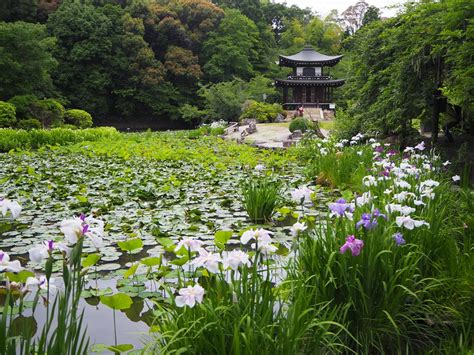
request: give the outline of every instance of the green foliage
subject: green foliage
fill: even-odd
[[[27,130],[36,129],[40,129],[42,128],[42,124],[41,123],[38,119],[32,118],[28,119],[24,119],[17,122],[16,127],[20,129]]]
[[[252,222],[259,223],[269,221],[275,211],[276,206],[279,200],[280,196],[281,187],[279,183],[266,176],[254,175],[256,176],[249,176],[249,180],[243,185],[242,192],[244,206]]]
[[[255,48],[258,43],[258,30],[254,22],[242,14],[238,10],[228,9],[217,30],[209,35],[209,39],[204,43],[203,52],[207,59],[203,69],[211,81],[228,81],[238,77],[245,79],[250,79],[253,74],[253,69],[252,62],[257,55]]]
[[[239,119],[254,118],[259,122],[273,122],[275,118],[276,118],[278,114],[283,114],[283,110],[280,104],[269,104],[258,102],[252,100],[245,103],[242,109],[242,113]]]
[[[9,98],[16,95],[29,94],[36,94],[40,96],[51,94],[53,88],[50,73],[56,64],[51,52],[54,47],[54,37],[48,37],[45,27],[39,24],[31,24],[23,22],[5,23],[0,21],[0,98]]]
[[[13,149],[36,149],[46,145],[67,145],[85,141],[94,141],[110,137],[116,137],[118,133],[115,128],[107,127],[100,127],[81,130],[75,130],[60,128],[56,128],[49,130],[40,129],[36,130],[28,131],[8,129],[0,129],[0,152],[7,152]]]
[[[30,119],[35,118],[35,106],[38,100],[37,96],[31,95],[18,95],[11,98],[8,102],[12,104],[16,107],[16,114],[18,120]]]
[[[83,110],[75,109],[70,109],[65,112],[64,119],[66,123],[71,124],[79,128],[88,128],[92,126],[93,124],[92,116],[87,112]]]
[[[208,116],[212,120],[216,120],[237,121],[242,111],[242,106],[247,100],[251,99],[257,101],[262,101],[264,94],[268,96],[275,93],[275,89],[270,86],[271,80],[258,76],[247,82],[238,79],[228,82],[223,82],[203,87],[200,91],[200,95],[205,101],[205,106]]]
[[[405,137],[409,135],[410,120],[420,118],[424,121],[431,120],[433,105],[433,94],[439,86],[451,104],[458,105],[464,110],[466,119],[472,119],[472,113],[474,80],[472,73],[472,58],[465,54],[472,52],[473,25],[465,22],[471,7],[470,1],[457,1],[429,2],[406,6],[403,12],[395,18],[384,21],[373,21],[361,28],[346,44],[348,51],[349,66],[347,70],[351,77],[344,88],[348,114],[364,132],[379,132],[386,135],[396,133]],[[421,31],[430,34],[420,39]]]
[[[0,128],[5,127],[11,127],[15,124],[16,120],[16,110],[14,105],[6,102],[0,101]]]
[[[10,22],[17,21],[23,21],[32,22],[35,18],[37,11],[37,0],[4,0],[0,2],[0,21]]]
[[[122,293],[118,293],[111,296],[101,295],[100,297],[101,303],[111,308],[115,311],[116,310],[125,310],[129,308],[132,304],[133,303],[131,297],[129,295]]]
[[[63,125],[64,121],[64,116],[66,111],[63,105],[58,101],[54,99],[45,99],[39,100],[34,104],[34,112],[35,116],[42,124],[43,128],[52,127],[58,127]]]
[[[181,116],[182,119],[187,122],[201,122],[207,114],[205,110],[201,110],[196,106],[188,104],[185,104],[179,108],[179,112]]]
[[[299,147],[295,149],[296,153],[304,163],[305,167],[305,173],[308,179],[315,180],[319,184],[324,186],[344,188],[350,187],[356,190],[360,188],[362,178],[367,174],[366,167],[372,162],[372,149],[369,147],[347,147],[344,149],[338,149],[334,146],[334,142],[325,145],[321,140],[308,139],[303,139]]]
[[[29,354],[33,353],[70,354],[88,354],[89,341],[83,321],[83,313],[79,304],[81,300],[81,292],[84,287],[84,278],[81,274],[80,259],[82,248],[82,243],[77,243],[72,249],[70,258],[63,262],[62,274],[63,290],[53,295],[52,290],[46,290],[50,295],[41,294],[41,290],[33,291],[35,295],[32,300],[33,314],[43,297],[47,302],[46,318],[40,328],[33,316],[26,316],[21,313],[25,307],[24,297],[18,289],[6,288],[2,289],[2,297],[5,301],[2,305],[0,320],[0,354]],[[25,280],[13,277],[11,281],[15,280],[24,284]],[[23,276],[34,276],[22,271]],[[19,308],[20,314],[15,315]],[[2,274],[2,282],[5,281]]]
[[[289,129],[292,133],[297,130],[300,130],[301,132],[305,132],[312,129],[313,128],[313,124],[309,119],[301,117],[297,117],[299,118],[295,118],[290,122]]]

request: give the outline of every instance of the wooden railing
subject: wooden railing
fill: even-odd
[[[289,110],[295,110],[301,106],[311,108],[331,109],[330,108],[331,103],[311,103],[293,102],[287,102],[283,104],[284,109]]]
[[[313,76],[293,75],[289,75],[287,78],[287,79],[292,80],[330,80],[333,78],[330,76],[316,76],[318,75]]]

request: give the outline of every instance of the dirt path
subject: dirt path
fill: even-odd
[[[283,148],[283,142],[287,141],[291,133],[289,130],[289,126],[290,122],[282,122],[280,123],[274,123],[256,124],[257,131],[254,133],[245,137],[244,143],[256,145],[256,146],[266,148]],[[226,137],[229,139],[235,140],[240,139],[241,133],[249,126],[240,126],[238,132],[234,132]],[[329,133],[329,131],[322,129],[322,132],[326,137]]]

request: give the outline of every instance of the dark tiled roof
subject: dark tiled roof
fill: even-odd
[[[324,80],[297,80],[281,79],[277,79],[275,82],[276,86],[306,86],[310,85],[321,86],[341,86],[346,82],[342,79]]]
[[[296,54],[290,56],[286,56],[280,55],[280,57],[291,61],[312,62],[321,62],[338,60],[343,57],[341,55],[335,56],[331,56],[325,55],[315,51],[312,47],[305,47],[303,50]]]

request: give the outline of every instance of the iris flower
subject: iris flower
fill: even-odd
[[[54,250],[58,250],[67,254],[65,255],[69,255],[70,251],[69,247],[62,243],[57,243],[52,240],[42,242],[40,245],[39,245],[29,250],[29,255],[30,259],[33,263],[40,264],[43,260],[48,258],[49,256]]]
[[[240,250],[233,250],[233,251],[225,253],[224,254],[223,261],[223,265],[224,269],[226,269],[230,268],[233,270],[237,270],[239,267],[244,265],[249,266],[251,265],[249,255],[244,252]]]
[[[192,264],[197,266],[199,267],[203,267],[205,268],[212,273],[218,273],[219,271],[219,263],[221,262],[221,258],[219,254],[215,253],[210,253],[206,250],[204,248],[200,248],[199,251],[199,257],[198,257],[192,261]]]
[[[197,285],[185,287],[187,288],[182,288],[178,291],[179,295],[175,297],[176,306],[181,307],[188,306],[192,309],[196,303],[202,303],[203,297],[205,292],[203,286],[202,288],[199,284],[195,284]]]
[[[16,273],[20,272],[23,268],[18,260],[10,261],[10,257],[7,253],[0,250],[0,272],[11,272]]]
[[[291,228],[291,234],[294,238],[295,237],[301,232],[305,231],[307,228],[306,224],[304,223],[296,222]]]
[[[18,202],[7,199],[0,198],[0,210],[4,218],[5,217],[6,217],[9,210],[13,219],[14,219],[18,218],[21,212],[22,208],[19,204]]]
[[[60,225],[60,230],[64,235],[67,242],[71,244],[75,244],[81,237],[85,236],[92,241],[92,243],[97,250],[103,245],[102,237],[104,230],[104,222],[100,220],[96,219],[91,216],[87,217],[82,215],[76,218],[63,220]]]
[[[344,245],[340,248],[340,253],[343,254],[348,250],[351,250],[352,256],[358,256],[363,248],[364,244],[363,240],[356,239],[354,235],[349,235],[346,239],[346,241]]]

